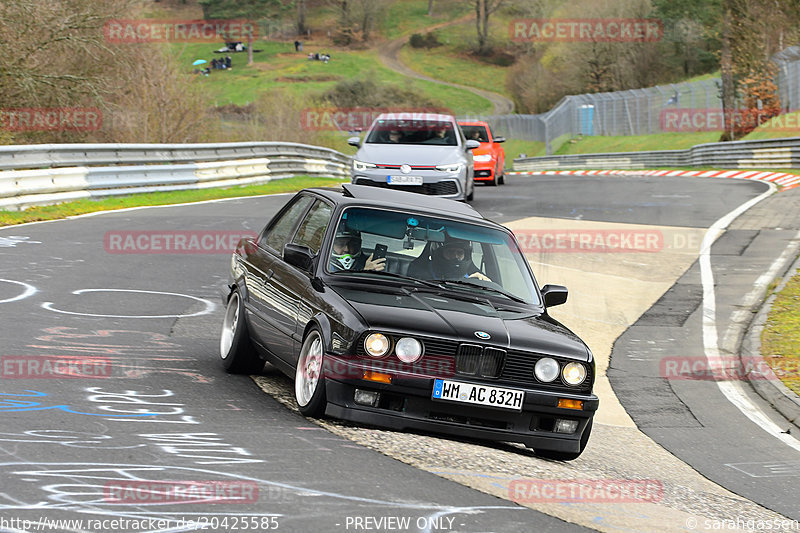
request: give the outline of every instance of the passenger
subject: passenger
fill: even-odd
[[[382,271],[385,269],[386,258],[373,259],[372,253],[368,257],[362,252],[361,245],[361,236],[359,232],[340,228],[337,232],[332,247],[331,256],[329,264],[332,272],[343,271],[341,270],[359,271],[363,270]]]

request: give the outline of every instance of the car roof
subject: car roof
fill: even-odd
[[[347,183],[338,188],[316,188],[308,189],[323,196],[340,205],[348,204],[371,205],[378,207],[403,208],[434,213],[445,213],[484,222],[489,222],[481,214],[468,204],[448,199],[416,193],[356,184]]]
[[[483,121],[467,120],[459,120],[458,123],[460,125],[468,125],[485,126],[489,126],[488,122]]]

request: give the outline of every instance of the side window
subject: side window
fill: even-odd
[[[319,250],[321,246],[325,231],[330,221],[332,210],[331,206],[322,201],[317,200],[304,219],[291,243],[308,246],[315,255]]]
[[[267,229],[262,237],[260,244],[273,249],[282,255],[283,247],[300,216],[304,213],[306,209],[313,200],[313,198],[308,196],[303,196],[299,198]]]

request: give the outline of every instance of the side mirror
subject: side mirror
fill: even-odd
[[[472,150],[479,147],[480,146],[480,142],[472,139],[470,139],[466,141],[465,148],[468,150]]]
[[[311,273],[313,265],[314,254],[312,252],[307,246],[289,243],[284,246],[283,255],[285,261],[290,264],[304,271]]]
[[[356,136],[348,138],[347,143],[352,146],[359,147],[360,147],[361,143],[360,141],[360,137]]]
[[[506,138],[504,137],[495,137],[493,140],[494,143],[502,143],[506,141]]]
[[[568,294],[568,290],[565,286],[548,284],[541,288],[541,290],[544,300],[545,307],[550,307],[564,304],[567,300]]]

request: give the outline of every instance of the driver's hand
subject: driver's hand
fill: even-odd
[[[367,260],[365,264],[364,270],[383,271],[385,270],[385,264],[386,260],[385,258],[381,258],[373,260],[373,255],[371,254]]]
[[[484,274],[480,272],[476,272],[470,275],[469,274],[469,278],[473,278],[478,279],[484,281],[492,281],[489,277]]]

